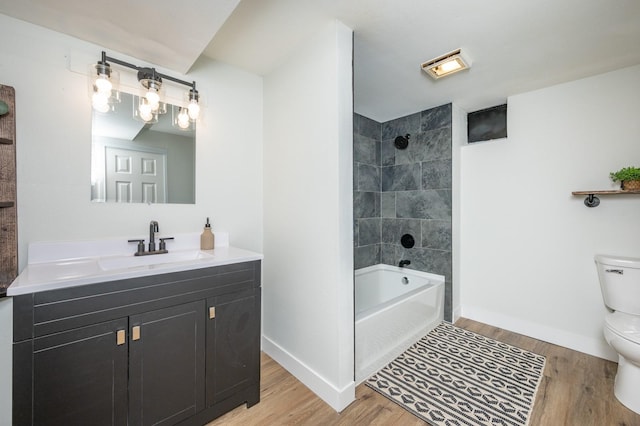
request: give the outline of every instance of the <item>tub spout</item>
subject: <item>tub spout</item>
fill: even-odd
[[[406,260],[402,259],[404,260],[400,260],[399,265],[399,267],[403,267],[407,265],[410,265],[411,263],[411,261],[410,260]]]

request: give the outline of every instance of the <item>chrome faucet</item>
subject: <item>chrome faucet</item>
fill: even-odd
[[[159,232],[159,226],[157,221],[151,221],[150,224],[149,246],[149,252],[153,252],[156,250],[155,245],[155,233]]]

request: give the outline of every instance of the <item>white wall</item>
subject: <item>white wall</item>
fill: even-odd
[[[263,349],[335,409],[339,411],[354,399],[353,281],[352,200],[352,40],[351,31],[342,24],[334,21],[312,39],[308,41],[277,69],[265,77],[264,160],[264,253],[265,257],[263,287]]]
[[[640,256],[638,216],[640,196],[602,196],[599,208],[586,208],[583,203],[584,197],[572,197],[572,190],[615,189],[608,177],[609,173],[625,166],[640,164],[640,96],[640,65],[508,98],[508,139],[467,145],[461,151],[461,283],[463,316],[478,320],[601,357],[617,359],[602,337],[602,325],[605,312],[593,258],[596,253]]]
[[[452,104],[452,303],[452,318],[454,323],[461,315],[461,298],[460,283],[461,267],[460,263],[461,245],[460,225],[461,209],[461,147],[466,145],[467,135],[467,123],[466,112],[460,108],[456,104]]]
[[[159,220],[161,234],[168,235],[202,230],[206,216],[211,217],[214,230],[229,231],[232,245],[258,251],[262,251],[262,78],[219,63],[204,60],[197,62],[188,77],[166,70],[172,76],[196,81],[204,101],[203,120],[197,131],[196,205],[121,205],[90,202],[91,107],[87,91],[87,76],[77,70],[97,61],[103,48],[4,16],[0,16],[0,83],[14,87],[16,91],[17,168],[19,257],[20,269],[26,265],[28,243],[35,241],[130,237],[147,234],[149,220]],[[4,365],[0,382],[0,424],[9,424],[11,408],[11,361],[11,299],[0,300],[0,321],[4,330],[0,335],[0,364]],[[140,64],[139,60],[108,51],[108,55]],[[121,70],[121,78],[129,71]]]

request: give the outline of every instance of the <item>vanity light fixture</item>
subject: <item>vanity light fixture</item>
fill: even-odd
[[[120,103],[120,94],[118,90],[119,77],[119,73],[111,68],[110,64],[106,63],[104,52],[102,60],[90,67],[90,89],[92,105],[95,110],[105,113],[114,109],[115,104]]]
[[[435,79],[450,75],[459,71],[470,68],[471,62],[462,55],[461,49],[458,49],[438,57],[425,62],[421,64],[421,68],[430,76]]]
[[[189,82],[160,73],[153,68],[147,67],[141,67],[110,57],[103,51],[101,55],[101,60],[91,66],[90,87],[91,85],[92,107],[99,112],[108,112],[115,109],[115,104],[121,102],[117,86],[119,74],[113,70],[109,62],[137,71],[137,78],[143,88],[140,96],[134,96],[134,118],[149,123],[157,122],[158,114],[163,114],[167,112],[166,105],[163,101],[163,79],[189,87],[189,91],[185,94],[186,102],[180,109],[186,111],[181,120],[174,119],[174,124],[179,128],[188,129],[191,123],[197,121],[200,112],[199,97],[195,81]]]

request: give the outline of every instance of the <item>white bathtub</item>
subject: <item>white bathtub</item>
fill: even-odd
[[[444,286],[444,276],[393,266],[380,264],[360,269],[355,271],[355,377],[357,385],[394,359],[443,320]]]

